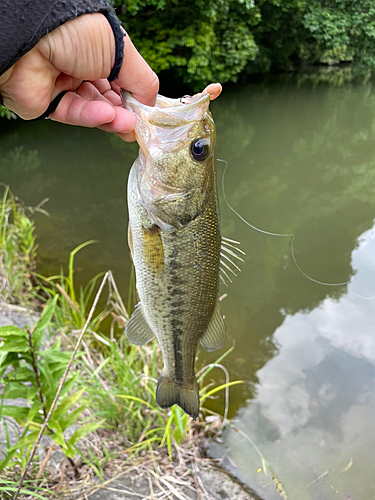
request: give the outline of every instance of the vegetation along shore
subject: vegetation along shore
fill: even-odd
[[[110,488],[109,482],[144,474],[160,494],[157,498],[211,498],[199,472],[204,469],[206,474],[218,474],[217,465],[205,456],[205,440],[220,434],[225,425],[234,425],[227,419],[229,387],[242,381],[230,381],[227,374],[219,385],[213,385],[209,373],[214,369],[226,371],[220,363],[232,350],[225,352],[215,363],[201,369],[197,375],[200,388],[202,410],[197,420],[192,420],[176,405],[169,411],[159,409],[155,399],[156,382],[161,368],[161,355],[156,342],[142,348],[127,343],[124,328],[129,317],[111,272],[99,273],[84,287],[76,288],[74,281],[74,256],[92,241],[84,243],[70,254],[67,275],[44,277],[39,275],[34,265],[37,248],[33,211],[44,211],[43,207],[26,207],[12,195],[7,187],[3,187],[0,214],[0,305],[3,320],[9,318],[0,328],[1,439],[0,450],[0,490],[2,498],[13,498],[22,483],[18,498],[83,498],[102,487]],[[204,403],[208,398],[221,394],[225,399],[224,416],[204,408]],[[276,487],[283,496],[283,488],[269,464],[258,450],[264,465],[274,477]],[[129,287],[128,308],[133,300],[134,286],[133,282]],[[238,498],[253,498],[241,488]]]
[[[375,19],[375,5],[369,0],[361,0],[354,2],[350,0],[311,0],[268,0],[246,1],[239,0],[207,1],[197,0],[187,3],[182,0],[175,1],[172,5],[164,0],[112,0],[116,12],[140,52],[153,69],[163,78],[163,74],[181,79],[191,90],[198,91],[213,80],[223,83],[247,78],[250,74],[289,71],[302,66],[321,63],[328,64],[351,61],[357,69],[373,69],[375,65],[373,27]]]

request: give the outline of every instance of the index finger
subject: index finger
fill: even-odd
[[[124,58],[123,63],[118,78],[114,81],[120,88],[128,91],[141,103],[151,106],[155,105],[159,87],[159,79],[155,73],[146,62],[134,46],[129,36],[126,36],[124,40],[125,41]]]

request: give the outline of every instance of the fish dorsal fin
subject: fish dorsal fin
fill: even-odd
[[[144,315],[141,302],[139,302],[136,306],[134,311],[126,325],[125,330],[126,336],[130,343],[137,345],[143,345],[156,338],[148,323]]]
[[[226,337],[225,334],[225,326],[221,310],[219,299],[218,298],[213,315],[206,331],[200,341],[201,345],[207,352],[214,351],[220,348],[224,345]]]
[[[235,258],[238,261],[244,262],[242,258],[238,254],[246,255],[243,251],[236,246],[240,244],[240,242],[223,237],[222,238],[221,249],[220,256],[221,254],[220,263],[220,277],[223,283],[227,286],[227,281],[232,282],[231,276],[237,276],[236,271],[241,271],[237,264],[233,261],[231,257]]]

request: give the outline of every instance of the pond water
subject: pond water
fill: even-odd
[[[271,233],[294,234],[293,250],[300,271],[292,258],[290,237],[272,236],[251,229],[226,206],[219,188],[223,236],[241,241],[241,247],[246,253],[241,273],[223,293],[228,294],[222,303],[228,333],[227,349],[235,342],[235,349],[224,361],[232,379],[245,380],[230,391],[230,415],[236,427],[250,436],[284,485],[289,500],[322,499],[371,500],[375,495],[375,321],[375,81],[351,79],[349,74],[337,72],[326,75],[302,75],[273,78],[263,82],[228,88],[212,106],[218,137],[217,157],[229,161],[224,184],[229,204],[253,225]],[[82,284],[100,271],[112,269],[122,295],[127,293],[130,270],[127,233],[126,180],[138,148],[100,131],[74,128],[46,121],[34,124],[0,121],[0,179],[29,205],[35,205],[48,196],[46,207],[51,217],[36,214],[39,249],[38,271],[50,275],[66,265],[69,252],[86,239],[100,240],[79,253],[76,258],[77,278]],[[220,459],[265,500],[280,499],[270,474],[264,475],[264,463],[247,439],[231,429],[226,429],[218,442],[210,443],[210,453]],[[211,362],[219,355],[200,352],[200,362]],[[223,398],[209,403],[212,409],[223,412]],[[327,287],[307,279],[303,273],[320,282],[349,284]],[[218,162],[219,187],[225,166]],[[217,380],[224,380],[218,369]]]

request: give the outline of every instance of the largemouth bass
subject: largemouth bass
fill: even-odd
[[[198,385],[195,375],[195,359],[199,341],[206,351],[218,350],[225,343],[225,327],[218,297],[221,242],[219,214],[216,187],[215,147],[216,141],[215,125],[209,110],[210,94],[204,93],[179,99],[170,99],[159,95],[155,107],[149,107],[138,102],[129,93],[123,92],[124,106],[134,113],[137,119],[135,134],[140,147],[139,154],[130,171],[128,185],[129,227],[129,243],[135,267],[136,285],[140,300],[126,326],[126,336],[132,344],[142,345],[157,337],[163,358],[164,366],[157,385],[156,400],[163,409],[176,404],[195,419],[199,413],[199,396]]]

